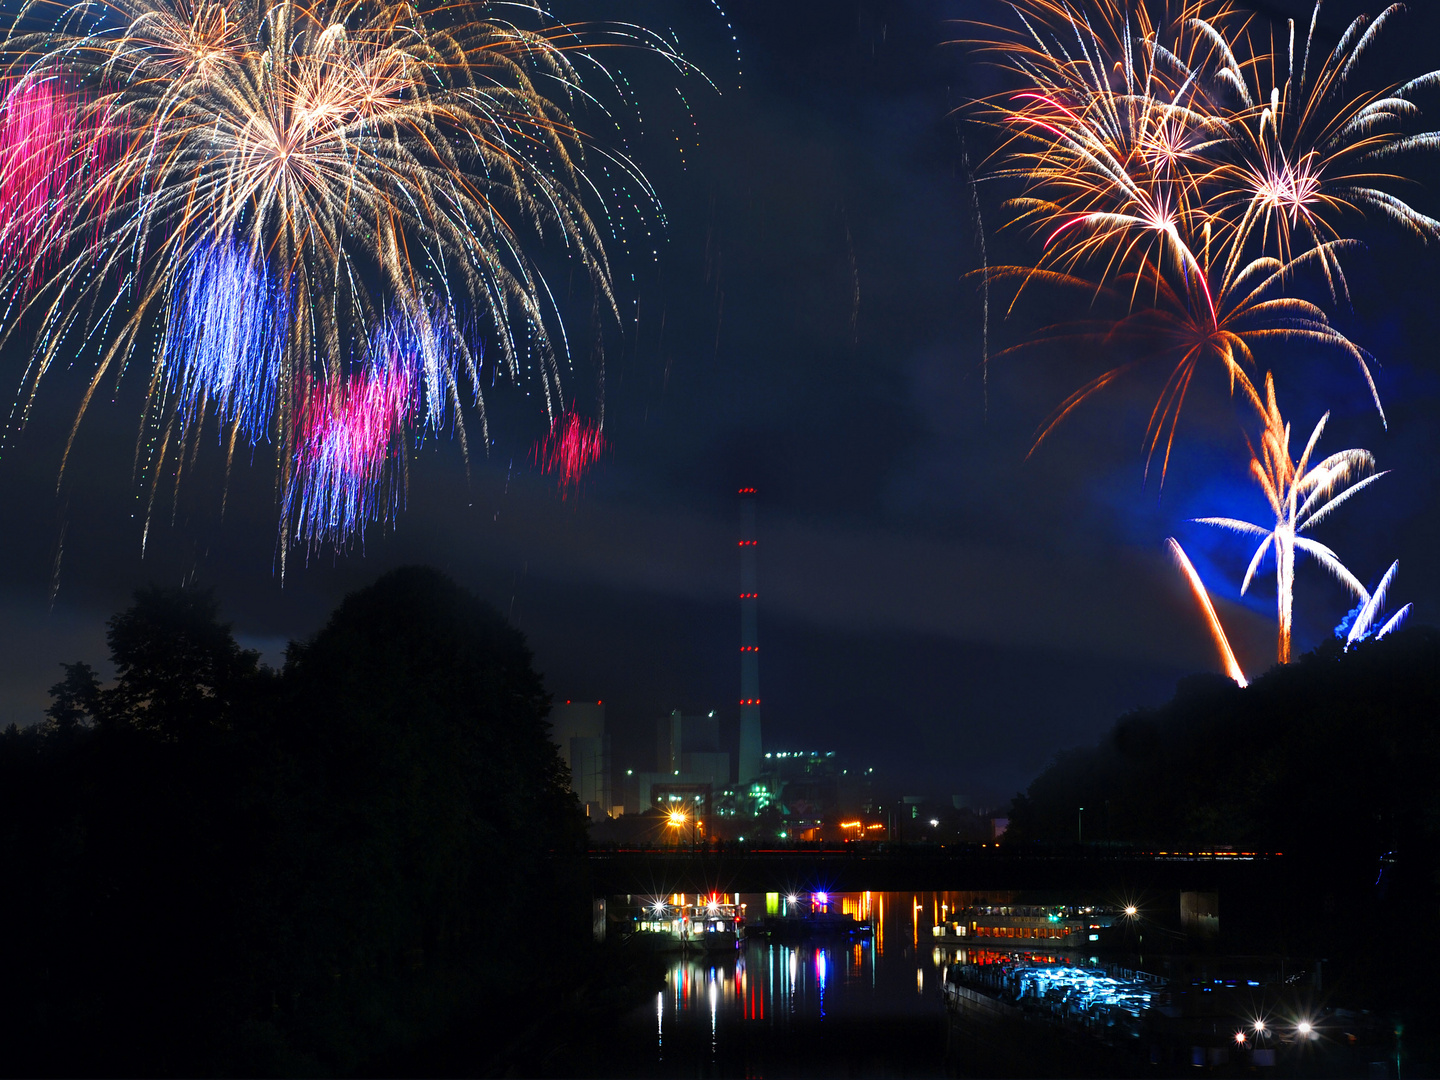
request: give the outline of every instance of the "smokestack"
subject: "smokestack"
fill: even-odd
[[[740,609],[741,618],[740,671],[740,719],[737,782],[746,786],[760,775],[762,758],[757,619],[758,609],[756,525],[755,520],[755,488],[740,488],[741,504],[741,526],[739,543],[741,570]]]

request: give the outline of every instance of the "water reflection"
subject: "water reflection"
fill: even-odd
[[[660,995],[658,1045],[663,1048],[667,1035],[689,1025],[707,1024],[713,1051],[733,1026],[749,1023],[784,1025],[799,1020],[832,1023],[856,1016],[939,1016],[943,1011],[938,978],[924,974],[952,958],[920,942],[931,935],[928,918],[932,906],[930,894],[831,894],[828,906],[872,925],[873,936],[864,940],[828,939],[784,943],[754,938],[735,951],[674,954],[669,963],[666,990]],[[764,910],[764,897],[746,898],[751,910]]]
[[[949,964],[970,959],[965,949],[937,948],[930,928],[946,914],[976,902],[977,893],[884,893],[828,894],[825,908],[870,924],[872,936],[856,940],[843,937],[786,942],[755,938],[732,950],[669,954],[665,988],[634,1026],[615,1030],[614,1075],[667,1075],[696,1068],[709,1075],[786,1075],[791,1067],[812,1076],[827,1061],[836,1061],[841,1075],[889,1066],[889,1056],[902,1055],[907,1075],[944,1075],[943,971]],[[788,894],[742,895],[753,922],[774,903],[778,912],[794,904]]]

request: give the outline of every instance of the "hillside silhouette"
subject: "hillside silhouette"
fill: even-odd
[[[1281,895],[1253,898],[1248,912],[1220,897],[1221,949],[1323,958],[1331,1000],[1395,1015],[1432,1062],[1440,1056],[1434,1021],[1440,997],[1424,959],[1440,954],[1440,691],[1440,630],[1414,627],[1344,652],[1337,640],[1270,672],[1244,690],[1219,675],[1196,675],[1181,681],[1169,704],[1124,715],[1096,746],[1065,751],[1014,801],[1006,844],[1014,850],[1082,849],[1100,856],[1114,848],[1280,853],[1288,884]]]

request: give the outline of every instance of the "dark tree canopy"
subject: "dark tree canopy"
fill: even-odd
[[[77,662],[72,664],[61,664],[65,674],[64,679],[49,688],[52,702],[45,712],[48,721],[62,737],[67,737],[96,714],[99,701],[100,685],[94,669],[87,663]]]
[[[1417,626],[1346,653],[1333,641],[1285,667],[1276,667],[1244,691],[1220,676],[1193,676],[1181,682],[1170,704],[1125,715],[1099,746],[1062,753],[1012,808],[1010,841],[1074,841],[1078,807],[1084,806],[1087,839],[1191,850],[1225,846],[1358,860],[1370,869],[1384,852],[1408,852],[1411,865],[1425,865],[1440,848],[1440,726],[1440,631]]]
[[[193,587],[151,587],[137,591],[133,606],[109,620],[107,638],[117,677],[116,685],[100,694],[99,718],[106,724],[126,724],[176,739],[191,731],[226,725],[241,689],[257,674],[258,654],[239,648],[229,626],[218,621],[218,601],[210,591]]]
[[[212,594],[198,589],[146,589],[108,625],[115,684],[102,688],[88,664],[67,664],[44,726],[0,738],[0,858],[16,888],[0,891],[0,919],[26,932],[9,938],[0,997],[0,1034],[12,1071],[32,1073],[343,1073],[380,1068],[409,1049],[461,1028],[479,1049],[466,1071],[481,1071],[514,1032],[483,1033],[512,1014],[506,1000],[536,976],[518,936],[495,928],[538,923],[551,947],[583,951],[588,930],[583,821],[545,722],[549,699],[522,637],[497,612],[434,571],[407,568],[348,598],[313,641],[292,644],[283,673],[271,673],[236,644]]]

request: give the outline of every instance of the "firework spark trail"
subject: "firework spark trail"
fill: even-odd
[[[459,407],[465,389],[475,398],[483,445],[489,446],[482,388],[498,379],[529,382],[551,417],[559,415],[571,366],[563,321],[536,257],[547,247],[587,277],[595,308],[619,317],[597,206],[620,234],[621,219],[659,210],[653,190],[633,162],[582,132],[570,112],[594,108],[612,128],[619,119],[602,101],[607,86],[625,101],[624,84],[598,60],[601,49],[642,50],[703,79],[661,36],[627,24],[552,24],[539,9],[502,3],[457,13],[446,5],[301,3],[296,0],[117,0],[102,7],[29,2],[5,20],[8,81],[0,130],[1,290],[13,304],[0,335],[9,338],[27,315],[39,329],[11,423],[22,430],[51,365],[88,352],[97,358],[75,427],[105,380],[118,380],[160,323],[164,338],[152,368],[136,456],[151,477],[178,476],[178,456],[209,414],[232,449],[238,436],[274,445],[280,503],[280,571],[292,542],[343,544],[394,500],[363,495],[402,484],[403,454],[377,450],[382,416],[438,431],[444,422],[468,445]],[[370,337],[382,325],[403,325],[412,351],[402,371],[374,360]],[[491,363],[482,377],[481,334]]]
[[[367,522],[392,520],[399,508],[402,492],[390,465],[405,452],[405,434],[417,410],[415,369],[418,353],[389,322],[375,330],[371,367],[336,386],[317,386],[302,412],[297,471],[286,500],[300,537],[314,547],[326,542],[342,542],[363,535]]]
[[[1238,663],[1202,580],[1178,542],[1172,537],[1167,539],[1167,544],[1177,565],[1185,576],[1198,605],[1205,616],[1210,633],[1219,653],[1227,675],[1241,687],[1246,687],[1248,683]]]
[[[1246,34],[1246,60],[1231,69],[1238,84],[1247,72],[1251,88],[1243,95],[1249,107],[1229,129],[1236,139],[1232,158],[1217,165],[1218,190],[1212,197],[1238,235],[1232,251],[1253,244],[1282,258],[1342,236],[1339,220],[1346,212],[1375,214],[1424,241],[1440,239],[1440,223],[1386,190],[1384,185],[1406,179],[1380,170],[1378,163],[1412,149],[1428,149],[1440,144],[1440,133],[1405,134],[1405,122],[1419,115],[1419,109],[1406,95],[1440,78],[1435,70],[1402,86],[1392,85],[1379,91],[1357,90],[1350,85],[1353,73],[1388,22],[1403,8],[1393,4],[1373,20],[1359,15],[1342,34],[1339,46],[1310,62],[1320,3],[1315,3],[1297,71],[1294,49],[1257,48]],[[1349,296],[1340,262],[1328,258],[1321,263],[1332,296]]]
[[[0,257],[18,269],[19,286],[28,293],[55,261],[55,245],[65,224],[64,214],[77,163],[74,152],[79,127],[74,99],[61,91],[56,80],[26,78],[3,86],[3,116],[0,120]]]
[[[1038,428],[1031,455],[1068,415],[1083,402],[1144,363],[1170,368],[1147,423],[1144,446],[1147,478],[1154,457],[1159,452],[1162,483],[1169,464],[1181,411],[1197,371],[1203,364],[1223,371],[1231,390],[1263,417],[1265,409],[1248,373],[1255,367],[1255,350],[1265,343],[1282,340],[1334,350],[1355,360],[1368,380],[1371,357],[1328,323],[1324,311],[1309,301],[1285,295],[1283,289],[1295,266],[1314,258],[1311,252],[1286,267],[1271,259],[1258,259],[1222,291],[1211,294],[1204,275],[1184,283],[1153,271],[1119,276],[1097,295],[1123,305],[1135,292],[1146,292],[1151,302],[1113,318],[1053,326],[1023,347],[1090,341],[1107,351],[1128,350],[1134,358],[1084,384],[1060,403]],[[1005,268],[1009,273],[1028,274],[1025,268]],[[1065,283],[1078,284],[1078,279],[1064,278]]]
[[[1344,450],[1312,464],[1311,460],[1330,414],[1322,415],[1298,460],[1292,460],[1289,448],[1290,428],[1278,410],[1273,379],[1267,374],[1264,414],[1266,421],[1257,453],[1252,446],[1250,472],[1265,495],[1275,520],[1270,528],[1227,517],[1198,518],[1193,520],[1260,539],[1240,587],[1242,596],[1248,589],[1267,554],[1273,552],[1276,561],[1278,638],[1276,659],[1283,664],[1290,661],[1295,557],[1298,550],[1316,560],[1356,597],[1369,601],[1369,593],[1330,548],[1302,535],[1353,496],[1386,474],[1374,472],[1374,457],[1364,449]]]
[[[1356,362],[1378,411],[1380,402],[1368,355],[1331,324],[1324,310],[1295,296],[1295,278],[1313,273],[1335,301],[1349,297],[1340,258],[1356,243],[1344,233],[1345,218],[1370,214],[1425,240],[1440,238],[1440,224],[1388,190],[1403,179],[1382,164],[1407,152],[1440,149],[1440,132],[1408,133],[1420,111],[1411,98],[1416,91],[1440,82],[1440,70],[1375,91],[1357,86],[1363,59],[1398,8],[1352,23],[1333,52],[1312,48],[1318,3],[1302,45],[1280,43],[1229,0],[1195,0],[1186,3],[1046,0],[1011,0],[1016,27],[983,26],[973,45],[1007,72],[1019,86],[976,104],[1000,140],[988,173],[1023,189],[1006,203],[1010,227],[1030,231],[1041,244],[1035,264],[992,268],[986,278],[1014,284],[1011,311],[1031,287],[1052,285],[1118,301],[1121,311],[1108,321],[1140,348],[1140,356],[1099,376],[1063,403],[1037,433],[1036,446],[1075,405],[1148,359],[1173,352],[1181,357],[1166,379],[1146,435],[1146,468],[1163,443],[1162,483],[1180,411],[1199,360],[1217,359],[1232,390],[1255,366],[1252,345],[1267,338],[1327,344]],[[1148,351],[1137,333],[1157,307],[1171,325],[1158,350]],[[1056,343],[1075,328],[1061,323],[1042,333],[1040,343]],[[1192,348],[1175,350],[1177,328],[1192,340]],[[1237,333],[1234,312],[1246,313],[1245,335]]]
[[[572,410],[553,420],[549,434],[534,449],[533,456],[545,474],[556,476],[563,495],[567,497],[578,488],[585,475],[603,456],[609,447],[601,429]]]
[[[1348,651],[1356,644],[1373,636],[1377,641],[1400,627],[1411,613],[1413,605],[1408,603],[1393,615],[1378,631],[1374,631],[1374,624],[1383,611],[1387,593],[1398,572],[1398,559],[1387,571],[1373,593],[1361,603],[1347,635],[1344,648]]]
[[[177,397],[184,422],[200,423],[210,407],[223,426],[235,425],[254,445],[269,429],[274,410],[283,352],[282,340],[289,320],[289,298],[255,254],[228,240],[197,245],[172,296],[161,361],[167,380],[167,391]]]
[[[967,179],[971,197],[971,208],[975,226],[975,237],[981,262],[982,324],[981,343],[982,347],[981,370],[983,414],[988,421],[989,387],[989,368],[990,288],[992,279],[977,179],[969,159],[963,135],[961,139],[961,160]]]

